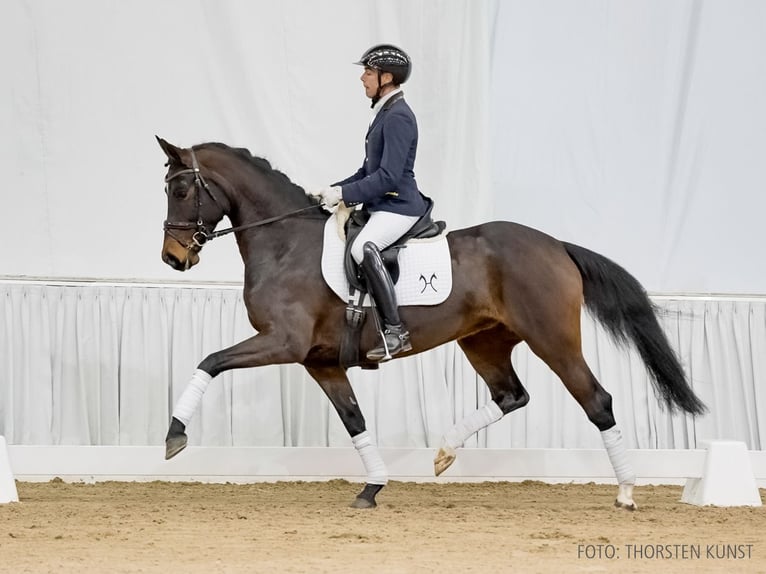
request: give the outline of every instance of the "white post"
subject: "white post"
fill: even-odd
[[[709,505],[716,506],[762,506],[761,498],[753,472],[749,453],[745,442],[726,440],[713,440],[708,443],[704,466],[700,476],[688,478],[683,492],[681,501],[689,504],[701,506]]]
[[[10,467],[9,459],[7,451],[6,442],[4,436],[0,436],[0,504],[15,502],[19,501],[14,477]]]

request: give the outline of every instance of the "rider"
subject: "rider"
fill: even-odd
[[[386,346],[391,356],[411,350],[410,335],[400,320],[393,282],[381,259],[380,251],[395,242],[410,229],[427,210],[429,200],[419,191],[414,174],[414,168],[418,139],[418,131],[415,116],[405,100],[400,86],[409,78],[412,61],[403,50],[393,45],[381,44],[368,49],[356,64],[364,67],[361,78],[367,97],[371,98],[373,115],[365,140],[365,158],[360,169],[350,177],[312,193],[321,197],[326,206],[332,207],[342,200],[348,206],[362,205],[369,213],[370,218],[351,246],[351,255],[363,270],[368,288],[383,316],[385,341],[367,353],[367,358],[374,361],[386,359]]]

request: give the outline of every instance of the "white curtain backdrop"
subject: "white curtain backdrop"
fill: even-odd
[[[182,147],[212,140],[249,148],[305,187],[321,186],[352,173],[361,163],[369,110],[354,61],[373,43],[388,42],[403,46],[414,59],[413,75],[403,89],[420,122],[420,144],[416,172],[421,189],[436,200],[435,216],[454,229],[494,219],[516,220],[612,257],[640,279],[663,309],[663,323],[711,414],[696,420],[670,416],[659,408],[636,356],[617,349],[585,318],[584,342],[591,366],[614,397],[617,416],[632,448],[688,448],[713,437],[743,440],[753,449],[765,448],[766,266],[762,265],[766,201],[766,2],[755,0],[696,0],[621,2],[606,0],[136,0],[5,0],[0,3],[0,202],[0,295],[0,432],[13,444],[161,444],[172,404],[197,364],[208,353],[251,335],[238,286],[243,267],[231,236],[206,245],[201,264],[182,275],[161,263],[164,156],[154,140],[155,133]],[[190,427],[193,445],[348,445],[348,437],[320,389],[296,366],[225,373],[211,386],[201,412]],[[486,391],[454,343],[374,372],[350,371],[371,430],[382,446],[434,446],[446,426],[487,401]],[[532,397],[530,405],[470,440],[468,446],[601,447],[599,435],[551,372],[523,348],[512,357]]]
[[[252,335],[238,288],[53,284],[0,282],[0,321],[4,360],[0,369],[0,433],[15,444],[152,445],[163,443],[172,406],[188,382],[191,373],[204,356]],[[641,361],[635,353],[616,348],[604,331],[587,316],[583,319],[583,348],[592,370],[614,398],[615,413],[631,448],[694,448],[703,440],[725,438],[745,441],[753,450],[766,445],[766,392],[759,383],[766,375],[766,299],[656,298],[663,325],[690,376],[694,389],[711,408],[704,417],[671,416],[657,401]],[[298,366],[275,366],[223,373],[209,387],[199,414],[189,426],[191,443],[212,446],[343,446],[352,444],[336,413],[315,382]],[[348,371],[370,430],[382,447],[435,447],[448,427],[490,400],[488,391],[455,344],[448,344],[426,353],[386,364],[378,371]],[[523,345],[513,355],[514,366],[531,394],[531,404],[468,440],[467,447],[601,448],[601,437],[555,375]]]

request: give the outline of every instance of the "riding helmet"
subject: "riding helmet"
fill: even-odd
[[[384,72],[388,72],[392,74],[393,78],[393,83],[397,85],[403,84],[409,77],[411,69],[411,61],[409,56],[401,49],[393,45],[385,44],[381,44],[372,47],[364,53],[356,64]]]

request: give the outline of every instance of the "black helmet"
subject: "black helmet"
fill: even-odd
[[[401,49],[395,46],[386,44],[383,44],[374,46],[366,51],[356,64],[360,65],[384,72],[392,73],[394,85],[399,85],[405,82],[409,77],[411,69],[411,61],[409,56]]]

